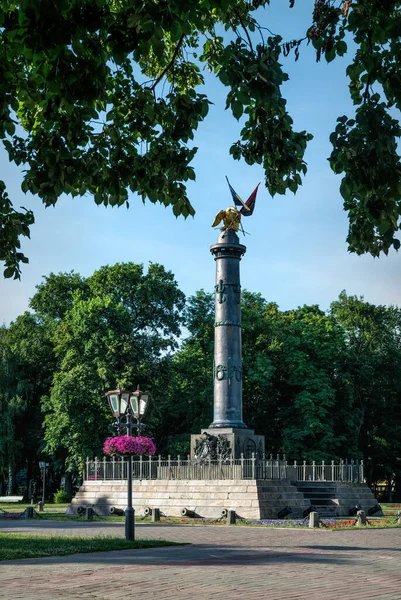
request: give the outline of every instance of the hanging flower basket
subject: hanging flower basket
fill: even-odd
[[[110,437],[105,440],[103,448],[104,453],[110,456],[139,456],[143,455],[147,456],[155,454],[156,450],[155,444],[151,438],[144,436],[138,436],[134,437],[128,436],[118,436],[116,437]]]

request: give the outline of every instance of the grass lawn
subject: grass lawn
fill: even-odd
[[[14,513],[23,512],[27,507],[32,505],[29,503],[16,503],[0,503],[0,513],[1,509],[5,511]],[[47,503],[45,506],[44,512],[40,514],[53,513],[58,513],[61,515],[65,514],[65,512],[69,504],[62,504]],[[38,511],[38,506],[37,504],[33,506],[35,510]]]
[[[400,512],[401,508],[401,503],[380,503],[381,506],[385,515],[396,515],[399,510]]]
[[[82,537],[48,536],[42,536],[25,534],[5,533],[0,533],[0,561],[53,556],[61,556],[78,553],[101,552],[119,550],[138,549],[182,545],[177,543],[161,540],[136,540],[132,542],[119,538],[93,537],[94,538]]]

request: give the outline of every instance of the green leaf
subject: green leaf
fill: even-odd
[[[239,91],[238,89],[237,96],[238,100],[243,104],[246,105],[250,103],[250,98],[249,94],[245,91],[240,89]]]
[[[9,120],[5,122],[5,129],[10,136],[13,136],[15,132],[15,126],[13,122]]]
[[[341,183],[340,188],[340,192],[345,201],[346,199],[347,201],[351,199],[351,190],[348,184],[344,178]]]
[[[337,54],[340,56],[343,56],[347,51],[347,45],[345,41],[341,40],[337,42],[336,47]]]
[[[336,56],[336,52],[335,47],[334,47],[329,50],[325,52],[325,58],[328,63],[329,63],[334,60],[334,59]]]
[[[227,86],[230,85],[230,79],[225,69],[220,69],[218,76],[221,82],[222,83]]]
[[[231,104],[232,112],[234,117],[238,120],[239,120],[243,113],[243,107],[242,103],[236,100],[234,100]]]

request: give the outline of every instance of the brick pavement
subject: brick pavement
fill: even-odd
[[[128,597],[139,600],[212,600],[222,598],[226,600],[338,600],[401,600],[401,529],[394,529],[327,532],[323,530],[284,530],[246,527],[159,525],[138,525],[136,537],[191,542],[192,546],[101,553],[16,561],[0,563],[0,598],[8,600],[65,600],[74,598],[97,600],[120,600]],[[72,523],[24,521],[0,523],[0,531],[19,531],[60,535],[97,535],[124,536],[123,524],[100,523]]]

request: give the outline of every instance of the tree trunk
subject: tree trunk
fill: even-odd
[[[16,495],[17,493],[17,484],[15,476],[15,467],[10,464],[9,463],[8,472],[8,478],[7,495]]]
[[[28,459],[27,463],[26,482],[26,483],[23,496],[23,502],[28,502],[30,499],[31,495],[31,491],[32,469],[32,459]]]

